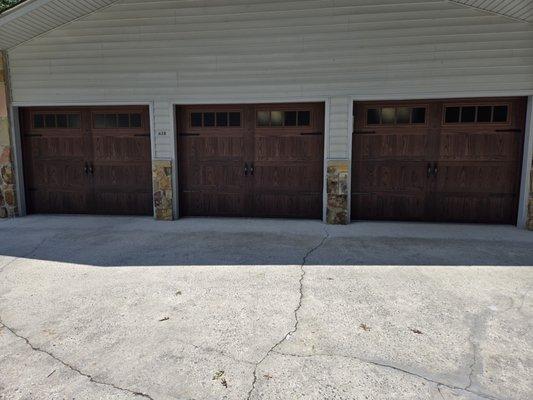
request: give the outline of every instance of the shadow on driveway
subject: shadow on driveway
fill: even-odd
[[[138,266],[227,265],[301,265],[305,255],[327,237],[323,245],[307,259],[306,265],[404,265],[408,266],[431,265],[454,266],[533,266],[533,233],[506,226],[398,223],[355,223],[347,227],[327,226],[318,221],[231,219],[186,219],[169,223],[154,221],[149,218],[119,217],[49,216],[32,216],[13,220],[0,222],[0,256],[24,258],[103,267]],[[0,267],[10,260],[0,261]]]

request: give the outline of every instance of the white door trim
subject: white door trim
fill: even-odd
[[[531,181],[533,150],[533,96],[529,96],[527,106],[526,123],[524,141],[524,148],[521,180],[517,226],[525,230],[528,218],[528,210],[529,196],[532,189],[530,186],[531,185]]]

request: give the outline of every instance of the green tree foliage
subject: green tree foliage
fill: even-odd
[[[0,0],[0,12],[4,11],[4,10],[17,4],[23,1],[21,0]]]

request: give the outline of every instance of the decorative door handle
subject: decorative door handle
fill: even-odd
[[[251,164],[250,167],[250,172],[251,176],[254,176],[255,169],[254,164]]]
[[[247,176],[248,176],[248,172],[249,172],[248,168],[248,164],[246,163],[245,162],[244,171],[244,175]]]
[[[435,164],[433,169],[433,173],[434,177],[437,177],[439,170],[437,164]]]
[[[427,176],[429,179],[432,175],[432,167],[430,162],[427,167]]]

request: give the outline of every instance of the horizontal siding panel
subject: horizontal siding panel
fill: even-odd
[[[349,139],[348,135],[349,105],[350,99],[345,96],[341,97],[334,97],[330,99],[329,122],[329,129],[328,158],[348,158],[348,147]]]

